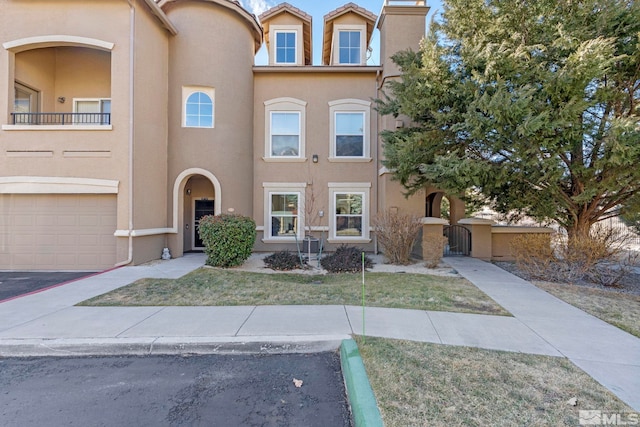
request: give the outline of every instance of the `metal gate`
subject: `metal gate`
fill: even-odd
[[[465,227],[458,225],[452,225],[443,227],[443,235],[447,238],[448,242],[445,243],[444,254],[446,256],[469,256],[471,251],[471,232]]]

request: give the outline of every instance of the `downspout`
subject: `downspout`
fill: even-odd
[[[126,0],[130,7],[130,11],[129,58],[129,121],[128,144],[128,218],[128,258],[124,261],[116,263],[115,267],[118,267],[130,264],[133,260],[133,232],[134,228],[133,219],[133,191],[134,187],[133,180],[133,152],[134,130],[134,64],[135,54],[134,50],[135,36],[135,8],[132,0]]]
[[[376,198],[376,215],[379,214],[380,202],[379,186],[380,176],[378,166],[379,159],[380,131],[380,124],[379,120],[380,114],[376,111],[375,119],[376,121],[376,131],[375,152],[376,166],[375,175],[376,177],[374,185],[374,191]],[[376,73],[375,90],[375,99],[379,99],[379,92],[378,81],[380,78],[381,72],[379,69]],[[374,233],[374,252],[377,256],[379,250],[378,247],[377,233]]]

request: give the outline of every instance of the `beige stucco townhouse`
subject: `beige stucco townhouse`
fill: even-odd
[[[201,215],[232,212],[253,217],[257,224],[257,251],[292,249],[307,231],[323,235],[329,249],[345,242],[375,251],[377,244],[370,219],[380,211],[390,208],[430,217],[443,194],[428,190],[407,200],[381,163],[380,130],[405,126],[404,120],[378,116],[372,103],[386,81],[399,75],[389,56],[402,49],[416,49],[425,31],[426,3],[385,0],[379,16],[352,3],[325,14],[323,22],[322,64],[312,65],[312,16],[284,2],[256,18],[232,0],[106,0],[87,2],[68,0],[0,1],[0,269],[97,270],[158,259],[166,246],[174,257],[203,247],[196,230]],[[376,24],[380,31],[381,66],[366,66],[369,43]],[[254,56],[265,42],[270,57],[268,66],[254,66]]]

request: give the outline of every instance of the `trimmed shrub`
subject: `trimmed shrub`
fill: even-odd
[[[383,213],[378,214],[373,221],[378,241],[382,247],[385,258],[392,264],[401,265],[407,265],[411,263],[411,252],[417,238],[422,227],[419,217],[412,215],[404,214],[388,210]]]
[[[206,264],[217,267],[232,267],[241,265],[250,257],[255,242],[256,234],[255,230],[256,226],[255,221],[251,218],[239,215],[231,214],[223,214],[214,216],[210,215],[201,218],[198,231],[201,238],[205,245],[205,252],[208,256]]]
[[[332,273],[351,272],[349,273],[360,272],[362,268],[362,254],[363,250],[355,247],[350,247],[342,244],[335,252],[326,256],[320,261],[323,268]],[[371,268],[373,264],[372,260],[365,255],[365,269]]]
[[[264,258],[264,262],[266,266],[274,270],[278,270],[283,271],[292,270],[301,267],[300,259],[297,255],[286,250],[282,251],[276,252]]]

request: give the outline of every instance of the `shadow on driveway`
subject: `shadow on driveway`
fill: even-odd
[[[13,272],[4,271],[0,271],[0,302],[49,288],[90,275],[95,274],[95,272],[22,272],[17,271]]]

